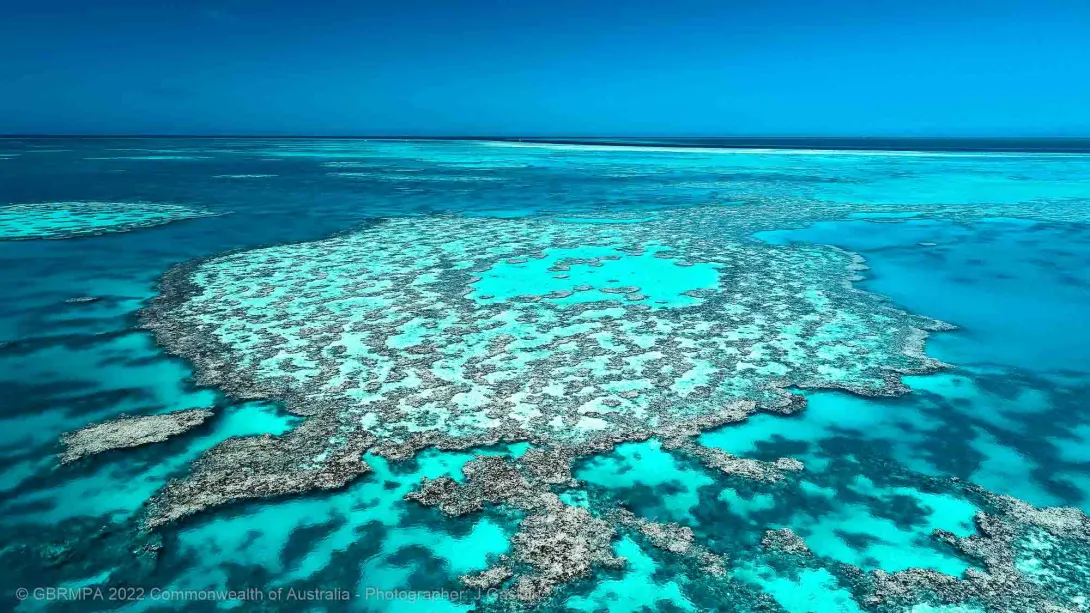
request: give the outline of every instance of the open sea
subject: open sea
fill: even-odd
[[[222,138],[13,138],[0,141],[0,611],[759,611],[798,613],[1079,612],[1090,604],[1090,140],[672,139],[433,140]]]

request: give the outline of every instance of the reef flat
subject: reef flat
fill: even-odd
[[[11,201],[171,201],[216,218],[98,240],[4,242],[0,251],[14,277],[0,312],[0,556],[2,597],[22,586],[165,588],[203,595],[200,600],[118,603],[117,610],[425,611],[711,611],[795,613],[1039,613],[1084,610],[1089,586],[1090,418],[1083,401],[1090,389],[1082,311],[1090,298],[1090,210],[1084,191],[1090,157],[1077,155],[733,150],[470,142],[168,140],[74,142],[47,154],[16,147],[0,177],[30,176],[4,197]],[[217,594],[250,588],[338,595],[336,600],[261,602]],[[26,599],[16,611],[102,610],[96,603]],[[30,160],[49,155],[49,186]],[[98,232],[89,217],[72,236]],[[92,186],[79,180],[90,169],[103,179]]]
[[[920,353],[926,329],[939,329],[942,323],[906,314],[849,285],[860,263],[840,250],[709,241],[707,228],[730,220],[715,210],[680,210],[645,224],[561,224],[545,221],[461,219],[450,217],[394,220],[323,241],[262,249],[186,265],[166,275],[161,295],[142,317],[166,348],[196,362],[201,379],[243,398],[277,398],[314,425],[322,440],[304,444],[301,432],[282,443],[312,449],[302,460],[372,437],[376,454],[403,459],[428,446],[450,449],[525,441],[580,453],[609,449],[615,443],[722,425],[747,417],[736,403],[747,400],[754,409],[791,412],[801,399],[786,388],[835,388],[872,396],[901,394],[900,374],[933,372],[940,364]],[[640,262],[650,256],[658,268]]]
[[[211,213],[178,205],[150,203],[99,202],[56,202],[0,206],[0,240],[62,239],[81,236],[106,234],[162,225],[176,221],[209,216]]]

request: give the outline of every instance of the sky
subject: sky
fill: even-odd
[[[6,0],[0,4],[0,134],[491,135],[730,136],[734,135],[951,136],[1090,136],[1090,0],[510,0],[172,0]]]

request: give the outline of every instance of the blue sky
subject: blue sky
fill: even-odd
[[[1086,0],[752,0],[472,1],[222,0],[218,1],[8,0],[0,8],[0,133],[538,135],[1023,135],[1090,136],[1090,3]]]

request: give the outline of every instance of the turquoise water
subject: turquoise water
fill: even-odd
[[[0,141],[0,258],[7,280],[0,315],[0,598],[14,610],[254,610],[252,587],[271,611],[645,610],[834,612],[1079,610],[1088,593],[1090,543],[1090,334],[1083,322],[1090,294],[1090,155],[1071,153],[768,150],[444,141],[11,139]],[[605,548],[625,566],[593,562],[531,601],[517,598],[519,582],[548,576],[524,532],[533,518],[559,522],[538,501],[556,493],[559,507],[585,509],[612,530]],[[454,517],[406,498],[426,476],[473,488],[480,478],[464,467],[479,454],[517,462],[532,475],[534,449],[560,450],[575,479],[530,480],[531,495],[491,499],[479,510]],[[212,409],[210,420],[163,441],[104,452],[61,466],[62,435],[121,416],[160,415],[195,408]],[[914,568],[964,580],[964,586],[877,599],[886,576],[907,582]],[[668,545],[612,515],[621,508],[649,522],[689,527],[695,549]],[[501,566],[511,571],[497,595],[468,590],[460,578]],[[192,501],[176,492],[194,491],[226,496],[162,525],[148,519]],[[767,531],[786,528],[802,539],[810,553],[789,555],[761,544]],[[316,475],[340,461],[366,466],[367,471],[330,486]],[[267,443],[221,467],[223,451],[239,441]],[[981,582],[1011,573],[1021,578],[986,597]],[[722,558],[726,573],[713,573],[694,550]],[[306,598],[271,602],[275,590],[313,591]],[[90,592],[37,593],[38,588],[93,588]],[[984,536],[1003,556],[972,548]],[[142,588],[124,601],[109,589]],[[1035,514],[1033,507],[1076,510]]]
[[[610,248],[547,250],[544,258],[506,265],[493,266],[482,274],[482,279],[474,284],[470,298],[488,303],[502,302],[526,293],[530,287],[560,304],[607,301],[617,298],[619,294],[629,301],[645,302],[653,307],[683,307],[698,304],[699,299],[683,295],[686,291],[718,287],[718,273],[715,266],[707,264],[679,268],[668,259],[655,256],[668,250],[659,245],[649,245],[645,254],[623,258],[624,253]],[[549,269],[566,260],[587,260],[601,259],[601,267],[578,263],[571,265],[565,272],[549,274]],[[580,291],[581,286],[593,288]]]

